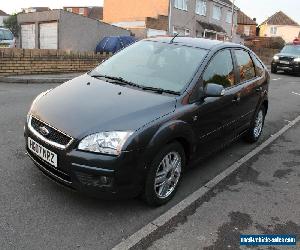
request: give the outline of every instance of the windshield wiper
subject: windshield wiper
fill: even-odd
[[[181,93],[179,92],[166,89],[151,87],[144,86],[140,86],[141,88],[141,89],[155,92],[160,94],[165,93],[176,95],[178,95]]]
[[[94,74],[96,75],[90,75],[93,77],[100,78],[104,78],[114,81],[111,83],[115,83],[123,85],[127,85],[142,89],[142,90],[151,91],[155,92],[160,94],[165,93],[176,95],[178,95],[181,93],[179,92],[173,91],[160,88],[150,87],[141,85],[128,81],[121,77],[117,77],[106,75],[98,74]]]
[[[101,78],[105,78],[111,80],[113,80],[113,83],[118,83],[122,85],[128,85],[136,87],[138,87],[140,86],[132,82],[128,81],[121,77],[110,76],[108,75],[97,74],[95,75],[91,75],[91,77]]]

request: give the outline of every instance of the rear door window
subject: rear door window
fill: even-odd
[[[209,83],[213,83],[221,85],[225,88],[232,87],[235,83],[234,70],[232,58],[231,53],[228,49],[226,49],[217,53],[214,57],[210,62],[204,73],[203,78],[203,84],[205,85]]]
[[[252,79],[255,78],[255,70],[253,62],[248,52],[244,50],[234,50],[237,62],[238,72],[240,76],[240,82],[244,82]]]

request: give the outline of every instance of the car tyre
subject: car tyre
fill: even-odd
[[[251,123],[251,125],[245,137],[243,138],[248,142],[253,143],[258,141],[263,131],[264,124],[265,120],[266,112],[266,108],[263,106],[262,105],[256,113]]]
[[[160,206],[170,201],[174,196],[177,190],[181,180],[183,170],[185,166],[185,153],[183,147],[178,142],[174,142],[167,145],[156,155],[149,168],[148,173],[146,178],[145,187],[144,198],[147,203],[152,206]]]
[[[272,66],[271,69],[271,73],[276,74],[277,74],[277,66]]]

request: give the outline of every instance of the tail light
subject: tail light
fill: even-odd
[[[295,45],[300,45],[300,38],[295,38],[293,42]]]

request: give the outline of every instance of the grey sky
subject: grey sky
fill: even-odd
[[[260,24],[263,21],[269,16],[280,10],[284,11],[288,15],[300,24],[300,0],[235,0],[238,7],[248,15],[252,18],[255,16]],[[6,1],[2,0],[0,2],[0,9],[8,13],[11,13],[19,11],[23,8],[33,6],[46,6],[52,8],[61,8],[64,6],[72,5],[73,6],[102,6],[104,0],[24,0],[10,0]]]

